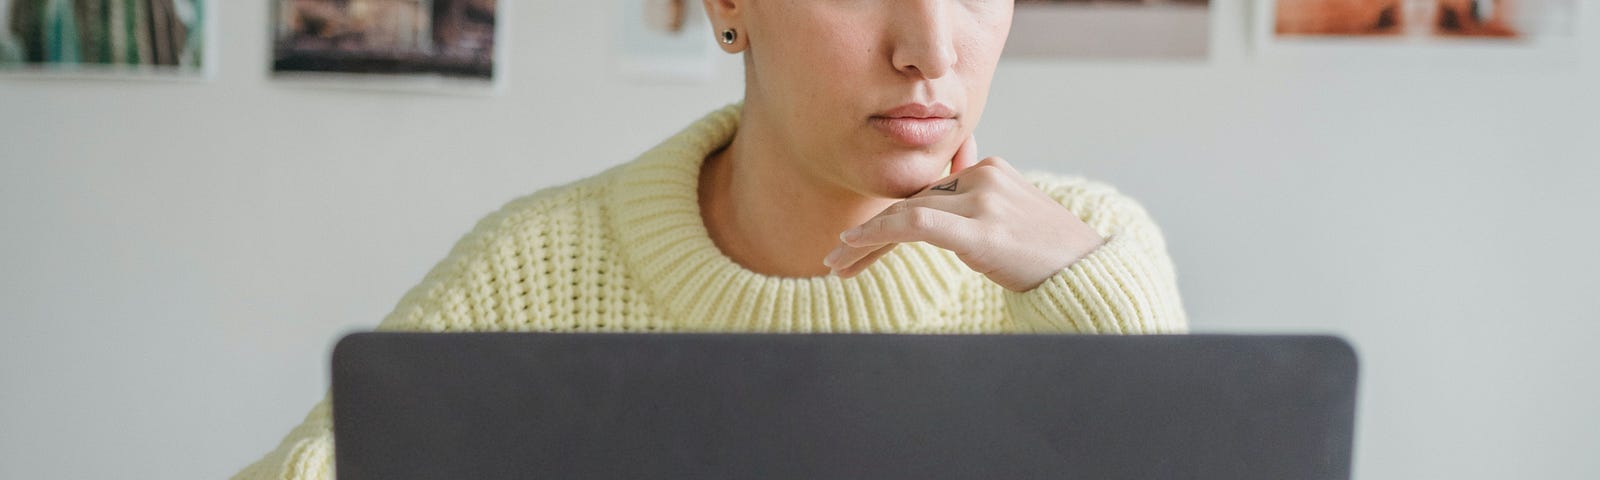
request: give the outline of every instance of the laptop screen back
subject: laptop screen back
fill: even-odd
[[[1356,385],[1356,356],[1345,341],[1323,336],[1214,336],[714,334],[361,333],[344,338],[335,349],[333,377],[337,475],[342,480],[433,478],[701,479],[706,478],[827,479],[837,478],[1348,479]]]

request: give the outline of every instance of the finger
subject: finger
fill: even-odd
[[[952,195],[930,195],[914,197],[895,203],[872,218],[896,214],[912,208],[932,208],[946,211],[969,218],[973,218],[982,212],[984,206],[981,198]],[[835,270],[854,262],[880,247],[879,245],[853,246],[845,242],[842,233],[839,245],[824,258],[823,264]]]
[[[835,274],[842,278],[850,278],[869,268],[873,264],[900,244],[889,244],[872,251],[867,255],[844,268],[835,270]]]
[[[841,242],[823,259],[823,265],[829,267],[831,272],[837,274],[842,268],[850,265],[869,255],[876,250],[886,247],[882,245],[863,246],[859,247],[848,245],[842,240],[843,236],[841,234]]]
[[[1025,177],[1018,170],[1002,157],[996,156],[991,156],[980,161],[968,168],[987,167],[991,167],[997,170],[1005,176],[1024,183],[1028,183]]]
[[[961,178],[966,175],[955,175],[953,174],[938,181],[914,195],[913,198],[931,196],[945,196],[957,194],[962,191],[960,184]],[[967,182],[969,187],[972,182]]]
[[[854,264],[878,251],[894,244],[881,244],[854,246],[848,244],[843,241],[845,235],[841,234],[841,243],[824,259],[824,265],[829,267],[832,272],[836,274],[845,268]]]
[[[895,203],[878,215],[882,216],[900,213],[913,208],[930,208],[944,211],[970,218],[974,218],[980,213],[979,202],[975,201],[974,195],[960,195],[947,193],[942,195],[933,195],[929,194],[917,196]],[[967,193],[973,193],[969,189],[962,189]]]
[[[977,161],[977,145],[974,134],[961,144],[952,159],[950,171],[951,176],[952,176],[974,165]]]
[[[963,255],[972,250],[982,238],[981,225],[978,221],[949,212],[930,208],[914,207],[893,214],[877,217],[842,235],[842,239],[850,246],[859,247],[921,241]]]
[[[968,218],[976,218],[990,207],[982,195],[931,195],[910,198],[896,203],[878,214],[875,218],[897,214],[914,208],[928,208],[940,210]],[[824,265],[837,270],[869,254],[881,245],[853,246],[843,240],[843,233],[839,244],[823,261]]]

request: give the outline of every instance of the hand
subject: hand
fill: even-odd
[[[976,141],[972,137],[962,144],[952,161],[951,175],[907,199],[898,202],[865,223],[841,234],[841,242],[823,263],[845,279],[861,272],[900,243],[920,241],[954,252],[963,263],[1007,289],[1020,292],[1031,290],[1104,244],[1106,240],[1067,209],[1023,178],[1021,174],[999,157],[989,157],[976,163]]]

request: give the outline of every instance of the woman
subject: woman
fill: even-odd
[[[1012,0],[801,1],[703,0],[723,50],[745,55],[746,100],[710,114],[638,159],[597,176],[515,200],[480,222],[383,322],[379,329],[439,331],[782,332],[1083,332],[1122,333],[1182,332],[1187,327],[1161,234],[1141,207],[1109,187],[1079,179],[1020,175],[1000,157],[978,158],[971,134],[981,117],[991,79],[1009,30]],[[326,399],[274,451],[236,478],[326,478],[332,467],[331,420]]]

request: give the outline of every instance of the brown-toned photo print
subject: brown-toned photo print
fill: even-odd
[[[276,73],[305,72],[448,77],[490,81],[495,75],[497,0],[274,0],[277,5],[273,68]]]
[[[1100,59],[1203,59],[1208,55],[1210,31],[1210,0],[1016,0],[1013,26],[1005,51],[1005,56]]]
[[[1565,34],[1573,13],[1574,0],[1275,0],[1274,33],[1281,37],[1404,37],[1441,39],[1474,38],[1517,40],[1545,34]]]

